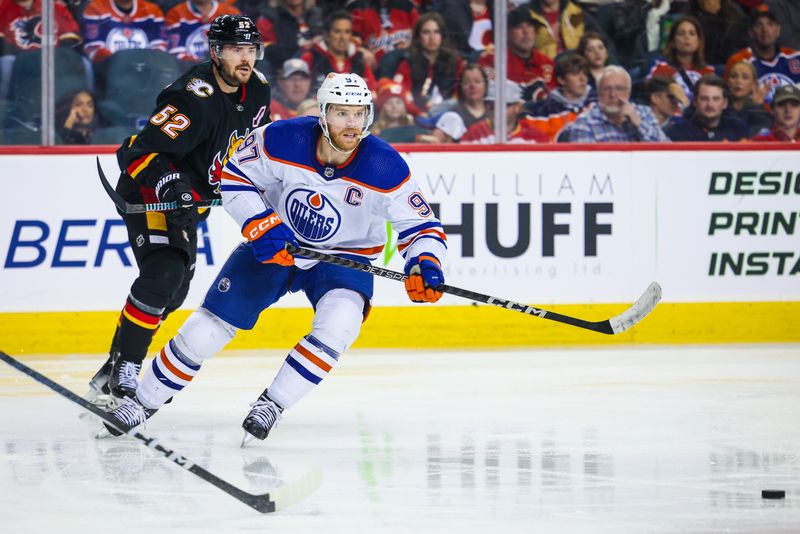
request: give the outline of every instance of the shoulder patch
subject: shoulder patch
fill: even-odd
[[[186,84],[186,90],[193,93],[197,96],[201,98],[207,98],[214,94],[214,89],[212,85],[205,81],[199,78],[193,78]]]

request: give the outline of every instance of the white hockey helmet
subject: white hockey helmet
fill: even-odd
[[[324,134],[335,150],[339,150],[330,140],[326,118],[328,106],[332,104],[351,105],[362,105],[367,106],[367,117],[362,128],[361,139],[369,135],[369,129],[374,119],[374,109],[371,91],[362,77],[353,73],[332,73],[328,74],[317,92],[317,98],[319,109],[319,121]]]

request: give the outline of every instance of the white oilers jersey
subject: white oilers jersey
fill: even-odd
[[[441,224],[410,174],[408,166],[395,150],[381,140],[371,136],[365,137],[345,164],[338,166],[325,165],[317,160],[316,153],[317,141],[322,134],[316,117],[301,117],[295,119],[279,121],[257,129],[239,146],[224,168],[221,181],[221,192],[225,209],[240,226],[264,213],[267,208],[275,210],[302,246],[324,252],[357,255],[374,260],[383,251],[387,238],[385,221],[389,221],[398,233],[398,249],[406,260],[427,252],[443,262],[446,250],[446,238]],[[297,266],[307,268],[315,263],[297,258]]]

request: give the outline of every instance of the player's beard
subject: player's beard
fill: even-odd
[[[249,80],[253,71],[253,66],[246,61],[242,62],[235,66],[226,64],[226,63],[220,60],[217,66],[218,73],[225,83],[231,86],[236,87],[246,84]],[[246,66],[246,70],[242,68]]]
[[[361,139],[361,132],[356,129],[344,129],[335,133],[330,133],[330,139],[335,147],[344,152],[349,152],[355,149],[358,145]]]

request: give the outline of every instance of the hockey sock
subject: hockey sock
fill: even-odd
[[[117,344],[123,359],[138,364],[142,363],[146,355],[151,342],[160,324],[163,308],[154,308],[141,302],[129,295],[120,320]]]
[[[302,339],[290,352],[268,390],[269,397],[284,409],[288,409],[313,389],[324,378],[337,362],[339,353],[322,343],[310,334]]]
[[[173,339],[169,341],[146,369],[141,379],[136,394],[138,399],[146,408],[157,409],[161,407],[174,395],[183,389],[194,377],[200,370],[201,365],[191,360],[182,353]]]

